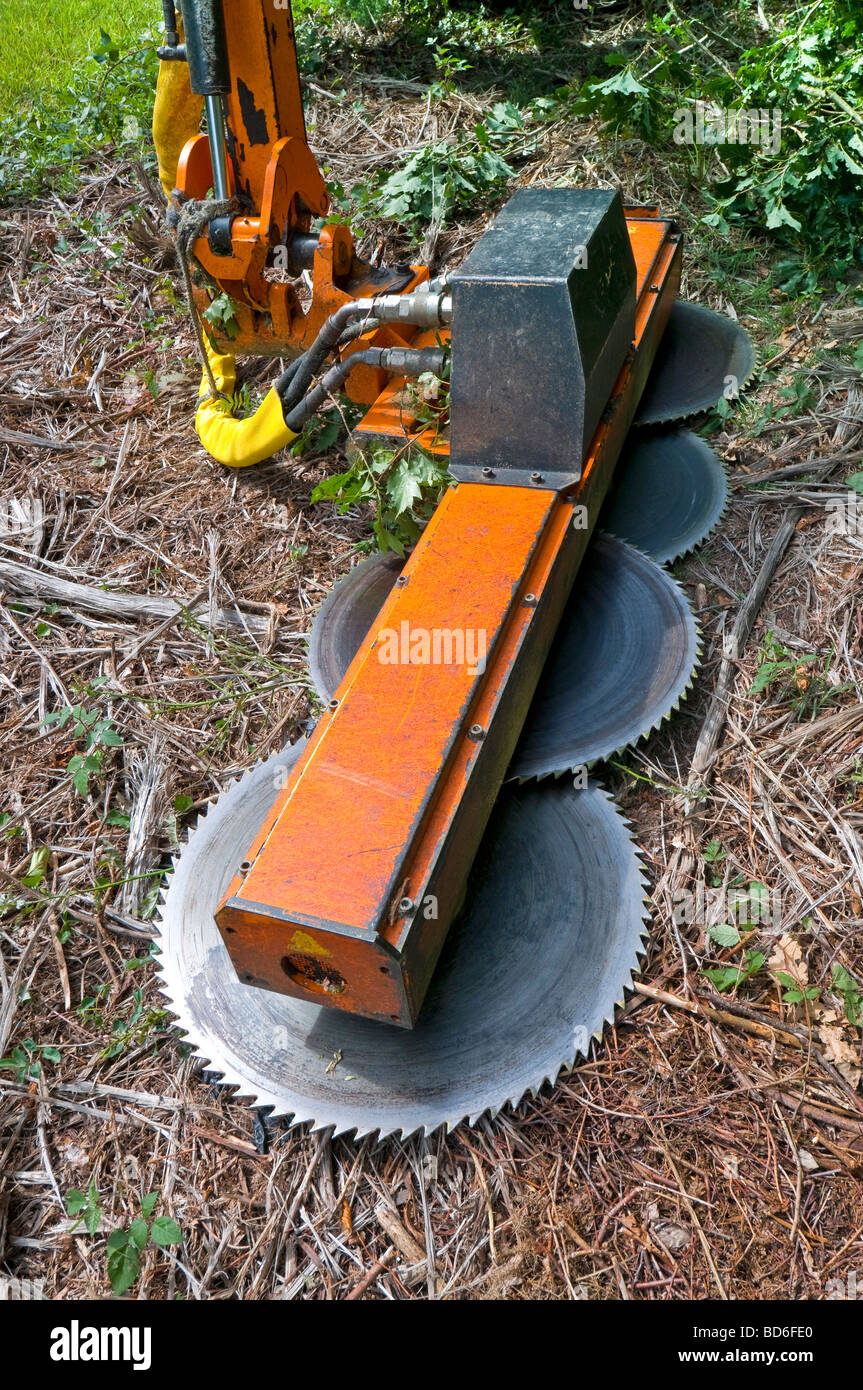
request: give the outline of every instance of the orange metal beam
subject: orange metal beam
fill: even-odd
[[[639,276],[634,349],[624,365],[584,463],[580,482],[563,494],[543,489],[462,484],[446,494],[342,683],[333,708],[325,714],[225,896],[216,918],[242,981],[409,1027],[416,1018],[449,927],[459,908],[467,876],[606,491],[679,284],[679,237],[670,223],[638,218],[630,228]],[[435,634],[459,632],[475,657],[485,636],[485,670],[433,660]],[[412,641],[430,643],[431,660],[412,661]],[[396,665],[388,662],[391,634],[401,644]]]

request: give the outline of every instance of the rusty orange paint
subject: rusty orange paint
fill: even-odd
[[[330,212],[329,194],[307,141],[290,5],[273,6],[272,0],[233,0],[224,7],[232,85],[226,101],[230,193],[240,198],[244,209],[231,223],[231,255],[214,255],[205,234],[195,241],[192,254],[216,286],[235,301],[235,333],[229,338],[211,324],[207,330],[221,352],[294,357],[309,346],[327,318],[345,302],[391,288],[357,253],[349,227],[334,222],[322,228],[312,270],[313,289],[311,303],[305,305],[293,285],[267,276],[276,248],[284,248],[294,233],[308,233],[312,220]],[[176,179],[178,189],[186,198],[205,199],[213,181],[208,136],[199,135],[187,144],[181,156]],[[382,379],[369,373],[360,374],[350,388],[353,398],[370,404],[380,392]],[[206,285],[193,286],[197,312],[202,315],[211,301]],[[402,290],[414,288],[429,278],[426,267],[417,266]]]
[[[506,684],[512,633],[529,621],[534,609],[519,602],[534,579],[534,557],[540,552],[556,499],[545,490],[505,489],[493,493],[466,485],[447,493],[404,571],[405,585],[396,587],[338,691],[338,707],[324,719],[251,850],[252,870],[232,883],[218,917],[234,959],[251,916],[276,937],[270,961],[270,987],[285,987],[284,943],[299,928],[330,953],[327,963],[347,981],[338,998],[339,1007],[367,1013],[367,1000],[352,969],[356,938],[388,944],[402,960],[408,913],[398,908],[405,897],[421,906],[466,776],[483,746],[467,732],[487,712],[490,693]],[[414,1016],[411,980],[403,976],[403,1005],[386,1013]],[[432,659],[412,662],[425,641]]]
[[[233,880],[216,917],[239,974],[251,983],[408,1027],[415,1021],[449,926],[457,913],[467,876],[608,485],[680,281],[680,241],[672,224],[640,215],[631,228],[639,277],[634,353],[623,368],[584,462],[582,478],[566,495],[531,489],[463,484],[446,494],[404,570],[405,584],[392,592],[337,691],[338,707],[326,713],[248,853],[253,868]],[[400,631],[402,622],[411,631],[486,625],[489,639],[485,671],[472,676],[460,668],[380,664],[381,630]],[[588,527],[573,526],[575,504],[587,509]],[[438,913],[424,917],[423,903],[433,898]],[[306,952],[292,945],[303,931]],[[478,740],[468,736],[474,724],[484,733]],[[388,411],[402,408],[390,397]]]

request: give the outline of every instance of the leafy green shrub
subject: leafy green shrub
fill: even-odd
[[[155,168],[150,131],[158,61],[152,40],[124,52],[103,29],[98,47],[75,70],[75,81],[66,88],[47,95],[41,106],[5,116],[0,122],[0,197],[8,204],[34,196],[46,185],[62,193],[73,191],[80,179],[81,163],[103,146],[114,145],[128,156],[140,157]]]
[[[42,1060],[57,1063],[61,1060],[59,1050],[53,1045],[38,1044],[31,1038],[26,1038],[20,1046],[16,1046],[8,1057],[0,1059],[0,1069],[13,1069],[16,1082],[23,1083],[40,1078],[42,1071]]]
[[[110,1233],[106,1242],[108,1275],[114,1295],[121,1296],[135,1283],[141,1271],[141,1254],[149,1245],[159,1248],[182,1244],[184,1237],[180,1228],[172,1218],[164,1215],[153,1216],[160,1194],[153,1191],[141,1199],[141,1216],[131,1222],[128,1228],[117,1228]],[[72,1188],[66,1195],[66,1208],[69,1215],[76,1219],[72,1229],[83,1223],[91,1236],[98,1234],[103,1217],[95,1177],[91,1177],[87,1192]]]
[[[348,471],[324,479],[312,492],[311,502],[333,501],[339,512],[344,513],[354,506],[371,502],[377,511],[372,526],[375,539],[381,551],[392,550],[400,554],[417,540],[446,487],[452,482],[444,460],[416,446],[398,450],[384,444],[376,444],[363,451],[358,451]]]
[[[467,212],[485,207],[515,173],[508,161],[518,145],[524,145],[525,129],[523,114],[512,102],[497,102],[469,134],[459,132],[451,142],[435,142],[416,152],[360,200],[379,215],[395,219],[416,235],[433,219],[444,223],[457,211]]]
[[[790,16],[787,28],[770,43],[743,53],[736,74],[738,92],[727,78],[722,95],[729,106],[781,110],[783,126],[781,150],[748,159],[745,147],[723,147],[722,156],[731,169],[730,176],[716,185],[713,192],[721,219],[758,223],[817,249],[820,258],[847,262],[863,258],[863,96],[863,10],[856,0],[824,0],[809,9],[801,27]]]
[[[101,779],[104,772],[105,749],[123,747],[123,741],[110,719],[97,707],[82,703],[74,706],[65,705],[58,711],[49,712],[42,721],[44,725],[64,729],[71,720],[71,735],[78,740],[83,740],[85,752],[74,754],[67,764],[67,772],[77,793],[83,797],[87,796],[91,778]],[[84,692],[94,700],[100,697],[107,678],[98,676]]]
[[[584,115],[596,115],[665,149],[672,146],[675,109],[700,102],[730,111],[781,113],[781,145],[741,143],[719,137],[706,153],[717,150],[728,171],[703,191],[713,210],[703,220],[724,232],[734,223],[767,232],[809,256],[819,266],[839,271],[863,258],[863,9],[858,0],[823,0],[786,16],[772,35],[732,28],[733,16],[718,35],[695,15],[684,18],[675,9],[647,20],[642,47],[605,55],[604,62],[615,69],[609,78],[592,77],[579,88],[574,106]],[[706,167],[704,149],[692,152],[695,177],[703,179]],[[737,54],[731,64],[719,52],[724,45]]]

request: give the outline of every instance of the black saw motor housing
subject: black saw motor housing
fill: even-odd
[[[451,279],[453,299],[451,401],[451,471],[458,480],[561,489],[579,480],[585,454],[634,339],[637,271],[619,193],[602,189],[532,188],[516,192]]]

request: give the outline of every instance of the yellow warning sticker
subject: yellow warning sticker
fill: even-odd
[[[299,951],[321,957],[329,957],[332,953],[306,932],[297,929],[291,938],[290,946]]]

